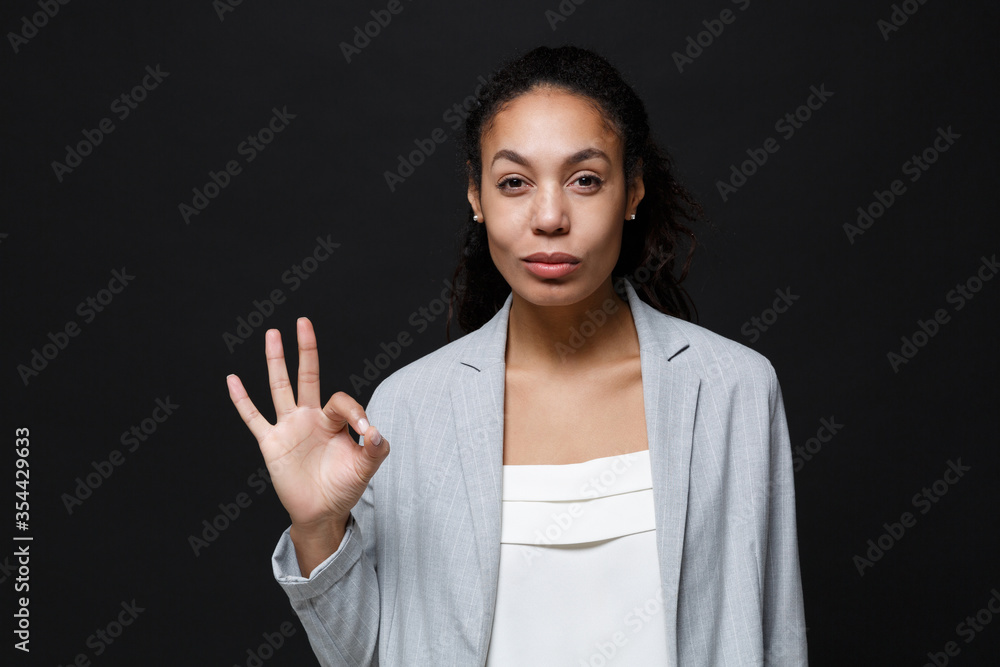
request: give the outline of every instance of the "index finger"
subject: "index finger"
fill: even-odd
[[[324,407],[323,412],[332,423],[335,431],[339,431],[349,423],[357,433],[364,435],[370,426],[363,407],[352,397],[341,390],[332,395]]]
[[[239,377],[234,374],[227,376],[227,383],[231,399],[243,419],[256,439],[261,442],[272,426],[259,412],[248,395]]]

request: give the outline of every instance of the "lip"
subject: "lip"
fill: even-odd
[[[538,262],[554,264],[557,263],[570,263],[575,264],[580,262],[580,259],[570,254],[561,252],[550,253],[538,252],[523,258],[526,262]]]
[[[528,270],[539,277],[546,278],[560,278],[574,271],[580,264],[580,259],[567,253],[544,253],[538,252],[523,259]]]

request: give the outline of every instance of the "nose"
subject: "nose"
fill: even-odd
[[[564,192],[557,183],[539,187],[535,199],[532,218],[532,231],[537,234],[561,234],[569,231],[569,221]]]

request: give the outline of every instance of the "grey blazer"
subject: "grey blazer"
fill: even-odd
[[[391,443],[391,451],[353,511],[342,546],[307,577],[301,576],[287,528],[272,556],[273,575],[286,592],[322,665],[484,665],[489,645],[499,574],[503,413],[507,324],[512,294],[498,313],[479,329],[394,372],[377,387],[366,410],[370,420]],[[663,314],[643,302],[628,282],[624,286],[638,335],[665,621],[667,625],[669,666],[807,665],[806,637],[797,545],[791,450],[782,397],[774,369],[763,355],[695,324]],[[539,632],[559,633],[559,625],[539,618]]]

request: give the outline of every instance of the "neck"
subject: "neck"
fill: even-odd
[[[636,357],[639,353],[638,337],[628,302],[615,294],[610,277],[601,287],[580,302],[563,306],[537,306],[514,293],[508,319],[508,333],[505,357],[507,368],[560,373],[579,371]]]

